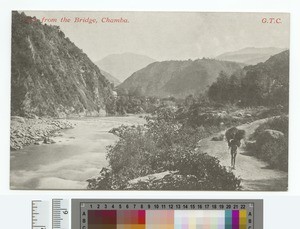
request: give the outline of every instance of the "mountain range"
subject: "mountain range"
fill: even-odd
[[[134,73],[127,79],[123,83],[118,86],[118,89],[122,89],[128,91],[134,91],[139,90],[141,94],[147,96],[166,97],[173,96],[179,98],[184,98],[186,95],[204,92],[217,78],[220,72],[222,71],[228,74],[231,74],[242,69],[246,65],[238,63],[226,61],[222,61],[211,59],[207,59],[203,58],[203,59],[179,61],[171,61],[155,62],[140,70]]]
[[[120,54],[112,54],[107,56],[100,60],[95,62],[96,65],[101,69],[105,71],[113,76],[122,82],[132,74],[137,71],[145,67],[151,63],[155,62],[155,60],[147,56],[131,53],[124,53]]]
[[[248,47],[243,49],[231,52],[224,53],[216,57],[215,58],[215,59],[242,63],[249,65],[253,65],[257,64],[261,62],[265,62],[267,60],[272,56],[285,50],[287,49],[273,47],[263,48]]]

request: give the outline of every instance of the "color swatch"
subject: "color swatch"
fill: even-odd
[[[247,210],[88,210],[88,229],[247,229]]]

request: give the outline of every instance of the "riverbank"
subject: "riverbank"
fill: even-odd
[[[39,145],[42,144],[48,144],[55,143],[50,137],[55,135],[59,135],[58,131],[64,129],[68,129],[73,128],[73,125],[69,122],[65,120],[61,120],[45,118],[39,118],[33,119],[25,118],[17,116],[11,116],[10,143],[10,150],[19,150],[26,146],[33,144]]]

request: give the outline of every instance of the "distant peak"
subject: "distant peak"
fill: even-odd
[[[266,61],[270,56],[277,54],[287,49],[283,48],[275,47],[245,47],[245,48],[234,51],[226,52],[222,54],[215,57],[216,59],[223,60],[238,62],[243,63],[250,65],[257,64],[257,63]]]
[[[152,59],[154,59],[146,55],[142,54],[135,53],[131,52],[124,52],[122,53],[116,53],[110,54],[103,58],[103,59],[108,57],[112,57],[125,56],[138,56],[147,58]]]
[[[130,52],[126,52],[122,53],[116,54],[111,54],[98,61],[95,62],[98,67],[107,72],[121,81],[121,82],[131,75],[135,72],[139,70],[156,61],[156,60],[149,57],[145,55],[138,54]]]

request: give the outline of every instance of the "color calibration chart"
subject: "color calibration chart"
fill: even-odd
[[[145,201],[129,200],[125,201],[89,200],[72,200],[72,228],[77,229],[169,229],[263,229],[263,200],[194,200],[190,201],[178,200]]]

